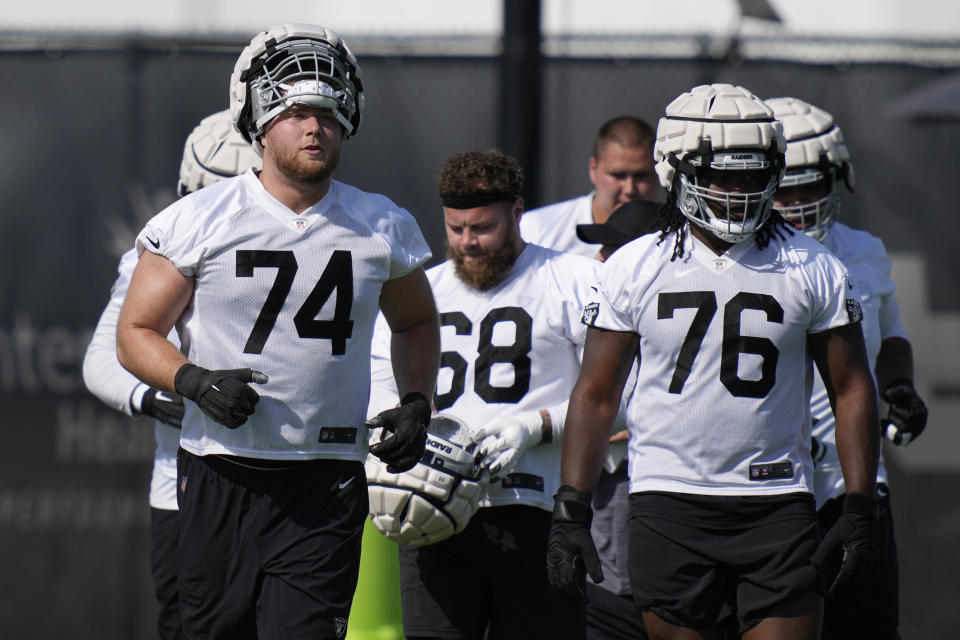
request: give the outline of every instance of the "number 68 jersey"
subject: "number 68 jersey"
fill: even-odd
[[[807,349],[807,335],[860,321],[859,293],[842,264],[820,244],[800,233],[772,239],[762,251],[752,239],[732,246],[720,257],[688,232],[683,257],[672,261],[673,235],[657,245],[658,234],[647,235],[621,248],[600,269],[595,299],[585,307],[584,322],[600,328],[638,333],[640,361],[636,386],[628,406],[630,491],[664,491],[710,495],[766,495],[813,490],[809,396],[813,378],[812,360]]]
[[[369,391],[370,346],[382,283],[413,271],[431,256],[414,218],[382,195],[369,194],[335,181],[321,201],[298,215],[268,194],[252,170],[235,178],[224,180],[177,201],[152,219],[137,238],[137,248],[166,256],[183,275],[196,279],[193,297],[177,324],[183,352],[192,362],[209,369],[251,368],[268,374],[268,384],[251,386],[261,395],[254,412],[243,426],[230,430],[204,415],[194,403],[187,401],[180,446],[197,455],[223,453],[255,458],[286,459],[325,458],[363,460],[367,449],[364,421]]]
[[[426,271],[441,315],[441,362],[435,402],[436,410],[452,413],[475,430],[496,418],[549,409],[564,411],[578,374],[586,328],[580,321],[580,313],[588,296],[597,261],[527,243],[503,281],[485,292],[474,289],[459,279],[451,260]],[[553,496],[559,487],[561,442],[539,444],[525,451],[513,473],[490,486],[480,503],[482,507],[521,504],[552,510]],[[390,363],[390,341],[386,323],[381,317],[378,321],[373,350],[373,386],[369,412],[371,416],[397,404],[397,393]]]

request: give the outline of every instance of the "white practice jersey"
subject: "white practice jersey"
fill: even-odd
[[[528,211],[523,214],[520,221],[521,236],[525,241],[563,252],[594,258],[600,247],[599,245],[585,243],[578,238],[575,227],[580,224],[594,224],[592,206],[594,194],[592,192],[587,195]]]
[[[132,405],[139,405],[139,400],[149,388],[121,366],[117,359],[116,344],[116,324],[138,257],[135,249],[131,249],[122,256],[118,269],[118,277],[111,290],[111,297],[101,316],[85,355],[83,365],[84,382],[90,391],[109,406],[130,416],[137,415]],[[176,454],[179,444],[180,431],[174,427],[154,420],[156,445],[149,497],[150,506],[160,509],[178,509],[176,497]],[[167,338],[179,345],[175,331]]]
[[[240,176],[218,182],[176,202],[151,220],[137,238],[137,247],[167,257],[183,275],[196,279],[193,298],[177,324],[184,354],[194,363],[212,370],[249,367],[267,374],[269,383],[251,386],[261,395],[254,412],[240,428],[228,429],[209,418],[187,400],[180,445],[198,456],[219,453],[266,459],[342,459],[363,461],[367,448],[365,419],[370,379],[370,343],[383,282],[411,273],[431,256],[414,218],[384,196],[367,193],[335,181],[324,198],[298,216],[270,195],[252,170]]]
[[[467,286],[457,276],[451,260],[427,271],[440,314],[442,359],[436,398],[436,409],[454,414],[476,430],[495,418],[548,409],[564,411],[579,371],[585,328],[580,322],[580,311],[588,296],[597,262],[527,243],[504,281],[485,293]],[[523,504],[551,510],[560,481],[561,442],[540,444],[525,451],[513,473],[490,486],[480,506]],[[397,393],[390,363],[390,340],[385,321],[380,320],[374,345],[371,415],[397,404]]]
[[[807,349],[807,335],[858,321],[858,293],[844,266],[817,242],[797,232],[783,240],[774,237],[763,251],[751,240],[735,245],[720,257],[693,237],[688,228],[684,257],[671,262],[675,235],[657,245],[658,234],[646,235],[622,247],[601,266],[594,300],[584,309],[584,321],[601,328],[639,334],[640,364],[636,386],[628,407],[630,492],[663,491],[709,495],[767,495],[813,490],[809,396],[813,380],[812,361]]]
[[[895,337],[908,338],[901,321],[895,295],[895,285],[890,276],[891,263],[881,240],[865,231],[853,229],[837,222],[822,243],[843,262],[858,285],[863,316],[862,325],[867,355],[873,373],[883,340]],[[834,417],[824,385],[819,373],[815,371],[815,380],[811,401],[813,435],[826,447],[824,457],[817,463],[814,473],[814,490],[818,509],[827,501],[845,492],[843,478],[836,446]],[[881,457],[877,481],[887,483],[886,470]]]

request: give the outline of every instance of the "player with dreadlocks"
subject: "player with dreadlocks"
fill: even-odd
[[[783,172],[785,143],[782,126],[764,102],[742,87],[718,84],[696,87],[673,101],[660,121],[654,152],[657,172],[681,217],[661,216],[661,234],[648,234],[624,246],[599,267],[594,293],[582,316],[588,327],[582,367],[570,401],[563,444],[560,487],[556,496],[547,560],[550,584],[575,598],[581,597],[586,570],[596,582],[604,579],[590,533],[591,499],[630,367],[638,361],[636,385],[627,405],[629,471],[628,570],[633,596],[651,638],[719,638],[732,626],[746,640],[819,638],[824,592],[822,565],[829,554],[843,545],[845,562],[833,588],[847,588],[876,559],[878,530],[875,484],[879,448],[875,389],[864,349],[858,292],[842,263],[821,245],[802,233],[782,233],[783,223],[771,218],[772,199]],[[848,493],[839,522],[821,540],[814,503],[809,394],[813,361],[828,381],[836,415],[838,452]],[[674,231],[678,237],[673,247],[662,241]]]

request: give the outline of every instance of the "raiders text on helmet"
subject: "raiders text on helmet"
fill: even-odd
[[[337,33],[323,27],[304,24],[285,24],[271,27],[253,38],[241,54],[235,66],[230,83],[230,111],[235,125],[243,137],[254,144],[258,152],[263,152],[257,140],[270,119],[294,104],[302,104],[330,111],[344,128],[344,138],[355,134],[360,126],[364,97],[359,65],[355,57]]]
[[[179,175],[177,193],[181,197],[198,190],[222,179],[239,175],[251,167],[260,168],[261,161],[248,142],[241,137],[234,127],[229,111],[225,110],[207,116],[195,128],[186,139]]]
[[[457,418],[449,414],[440,413],[433,416],[429,424],[426,448],[423,458],[414,468],[399,474],[388,473],[385,463],[369,454],[365,466],[368,479],[369,509],[371,520],[377,529],[391,540],[407,546],[420,546],[435,543],[463,530],[476,511],[488,483],[485,475],[482,479],[478,461],[477,444],[473,441],[468,427]],[[375,441],[378,435],[377,430],[371,432],[371,441]]]
[[[841,179],[852,192],[853,184],[853,170],[840,128],[835,124],[832,115],[823,110],[800,99],[785,97],[766,100],[767,105],[773,110],[776,118],[782,123],[787,144],[786,157],[786,174],[779,185],[782,189],[825,181],[826,195],[811,202],[776,207],[777,211],[791,224],[818,240],[823,240],[828,234],[839,213],[840,201],[837,184]]]
[[[774,191],[783,171],[784,140],[781,124],[776,121],[770,108],[748,90],[728,84],[714,84],[695,87],[677,98],[667,106],[665,115],[659,122],[654,152],[657,173],[662,186],[671,191],[681,212],[693,223],[705,228],[724,241],[738,243],[750,237],[769,219]],[[767,186],[758,191],[729,191],[711,188],[704,176],[709,170],[726,171],[759,171]]]

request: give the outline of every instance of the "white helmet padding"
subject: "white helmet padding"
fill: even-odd
[[[336,32],[319,26],[303,24],[285,24],[271,27],[253,38],[238,59],[231,77],[230,92],[230,110],[236,127],[245,138],[254,144],[259,153],[263,151],[257,140],[271,119],[294,104],[302,104],[330,111],[343,127],[345,138],[356,133],[361,122],[364,99],[360,68],[354,55]]]
[[[489,482],[489,475],[481,473],[477,446],[468,427],[454,415],[441,413],[433,416],[428,426],[427,446],[423,458],[411,470],[397,474],[388,472],[384,463],[371,454],[367,456],[365,467],[368,480],[369,512],[372,523],[384,536],[405,546],[419,546],[435,543],[462,531],[479,507],[479,502]],[[379,430],[372,430],[371,442],[379,441]]]
[[[775,117],[782,122],[787,143],[786,160],[787,172],[779,187],[792,187],[826,181],[827,193],[824,197],[806,203],[775,208],[788,222],[817,240],[826,238],[839,213],[840,199],[837,184],[842,178],[848,189],[853,190],[854,174],[842,133],[831,114],[802,100],[786,97],[769,99],[765,102],[774,112]]]
[[[740,242],[752,236],[770,217],[773,193],[783,172],[784,141],[781,124],[775,120],[771,110],[760,99],[744,88],[727,84],[714,84],[695,87],[677,98],[666,107],[666,114],[659,122],[654,150],[656,169],[661,185],[672,193],[680,210],[689,220],[728,242]],[[759,191],[746,193],[712,190],[702,179],[702,173],[708,168],[724,171],[764,171],[768,176],[765,187]]]
[[[261,160],[249,144],[235,129],[229,110],[224,110],[205,117],[193,130],[186,139],[179,174],[177,189],[178,196],[182,197],[220,180],[241,174],[251,167],[260,168]]]

